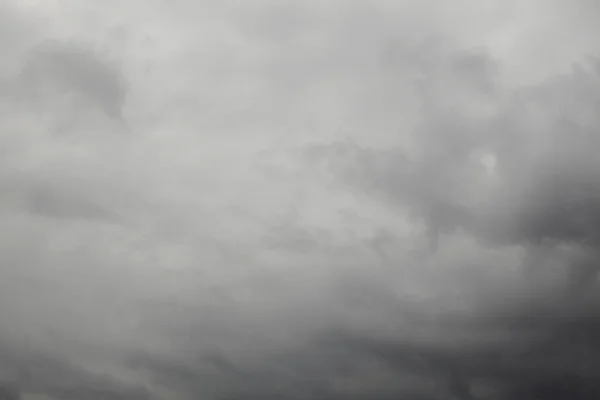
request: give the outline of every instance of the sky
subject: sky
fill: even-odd
[[[600,302],[597,277],[600,253],[600,95],[600,6],[594,0],[285,0],[121,0],[0,0],[0,396],[20,391],[22,400],[192,400],[533,399],[596,399],[600,397]]]

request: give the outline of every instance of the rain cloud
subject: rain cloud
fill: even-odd
[[[600,8],[592,1],[452,1],[217,1],[121,2],[7,0],[0,5],[0,380],[1,399],[182,399],[232,400],[453,399],[600,399],[600,304],[598,278],[600,255],[600,158]]]

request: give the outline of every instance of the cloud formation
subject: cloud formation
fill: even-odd
[[[228,1],[113,2],[9,0],[0,6],[0,227],[0,380],[5,398],[20,398],[219,399],[594,399],[600,396],[598,270],[600,182],[595,178],[600,120],[599,8],[592,1],[455,1],[255,1],[247,3]]]

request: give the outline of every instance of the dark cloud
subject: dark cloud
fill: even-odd
[[[599,62],[582,54],[597,47],[595,18],[574,9],[594,10],[589,2],[578,0],[569,5],[533,0],[524,8],[519,1],[477,2],[473,0],[382,2],[257,1],[250,5],[229,2],[114,2],[95,7],[94,2],[13,0],[0,7],[1,90],[0,95],[0,285],[0,397],[67,399],[434,399],[600,399],[600,306],[597,283],[600,182],[596,179],[600,97]]]
[[[340,143],[321,150],[310,150],[311,157],[326,157],[328,163],[334,162],[344,179],[403,207],[407,206],[436,232],[462,228],[481,238],[499,235],[497,239],[517,242],[550,240],[595,246],[596,238],[595,226],[598,185],[594,176],[597,165],[595,154],[598,119],[594,111],[598,106],[599,80],[595,71],[597,64],[592,61],[584,67],[579,65],[571,74],[555,78],[533,88],[517,89],[502,100],[493,87],[494,75],[485,56],[474,53],[458,53],[449,57],[448,67],[441,67],[446,59],[435,63],[447,76],[440,81],[444,86],[456,82],[455,91],[436,84],[436,74],[421,67],[427,87],[422,88],[421,102],[424,122],[413,131],[415,144],[409,151],[402,148],[380,150],[364,148],[352,143]],[[495,162],[494,177],[483,177],[484,168],[476,153],[492,152]],[[476,117],[470,116],[470,109],[482,101],[478,96],[493,102],[493,113]],[[452,93],[453,99],[443,104],[443,92]],[[470,98],[466,104],[460,102],[465,92]]]
[[[3,341],[3,346],[9,347],[2,349],[0,366],[1,376],[0,392],[8,399],[25,399],[29,396],[37,394],[59,399],[136,399],[140,400],[152,398],[144,388],[126,383],[110,375],[103,375],[89,371],[57,356],[36,352],[32,349],[24,348],[16,343]]]
[[[238,399],[268,398],[281,399],[337,399],[398,398],[447,399],[480,399],[485,392],[497,399],[528,399],[534,396],[556,399],[595,399],[600,392],[598,383],[600,342],[596,339],[600,325],[597,306],[591,308],[580,303],[566,309],[562,301],[555,301],[552,306],[488,310],[473,319],[455,318],[411,322],[421,325],[420,329],[440,332],[435,340],[416,335],[411,340],[405,335],[391,333],[388,339],[367,331],[360,336],[345,330],[321,335],[319,340],[286,352],[277,352],[251,359],[236,360],[223,354],[199,356],[190,364],[167,363],[162,359],[136,358],[135,366],[151,371],[162,384],[171,385],[195,395],[211,393],[217,398]],[[492,338],[504,331],[504,339]]]
[[[484,318],[478,321],[479,329],[483,328],[491,332],[504,329],[509,335],[504,342],[495,341],[479,344],[472,340],[441,343],[424,343],[417,338],[411,341],[401,342],[364,337],[337,341],[346,344],[348,349],[373,355],[393,367],[399,376],[405,371],[416,371],[433,376],[451,386],[457,381],[466,388],[473,387],[476,382],[485,382],[503,393],[501,398],[530,398],[529,396],[557,396],[545,398],[576,398],[587,399],[595,398],[600,390],[597,380],[600,366],[597,362],[598,343],[594,338],[600,325],[597,306],[582,313],[582,304],[565,311],[561,302],[557,301],[552,309],[544,310],[537,309],[528,311],[519,309],[501,313],[496,309],[489,321]],[[474,328],[462,320],[460,327],[466,331]]]
[[[597,383],[600,370],[595,360],[600,347],[594,338],[600,321],[597,299],[598,246],[596,228],[599,185],[593,175],[598,166],[594,154],[598,148],[595,133],[600,123],[596,116],[600,91],[596,62],[592,60],[563,76],[557,76],[532,87],[516,89],[507,95],[494,88],[494,64],[485,55],[458,52],[437,59],[435,64],[446,76],[439,80],[435,69],[421,66],[422,80],[427,86],[420,85],[423,122],[414,131],[411,146],[386,149],[366,148],[352,141],[312,147],[307,154],[310,161],[323,163],[342,181],[391,205],[401,212],[406,209],[427,228],[435,252],[440,240],[446,240],[456,234],[465,234],[490,247],[522,246],[530,257],[523,261],[522,284],[531,285],[526,295],[511,299],[507,292],[495,300],[505,306],[483,306],[470,322],[461,317],[436,317],[431,329],[441,333],[432,341],[391,334],[396,340],[384,341],[368,336],[350,341],[346,348],[374,356],[390,365],[399,377],[408,370],[436,376],[460,399],[480,398],[469,387],[481,381],[501,399],[556,398],[592,399],[600,395],[600,387]],[[477,345],[477,336],[505,331],[506,341],[491,340],[485,346]],[[472,116],[472,108],[484,101],[492,102],[492,112]],[[486,165],[476,156],[493,153],[493,171],[486,177]],[[452,339],[453,329],[463,330],[466,335]],[[555,282],[548,288],[536,293],[549,279]],[[445,91],[453,97],[444,102]]]

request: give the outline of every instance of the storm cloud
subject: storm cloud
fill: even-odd
[[[600,304],[598,294],[600,199],[599,159],[600,141],[600,10],[593,1],[415,1],[220,1],[119,2],[7,0],[0,5],[0,379],[2,398],[43,399],[450,399],[600,399]]]

